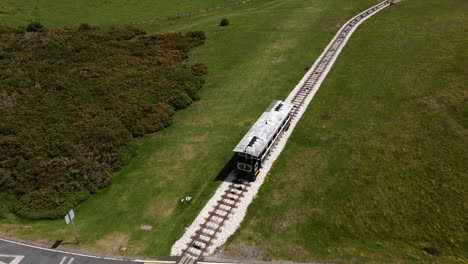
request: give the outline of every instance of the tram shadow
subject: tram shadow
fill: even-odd
[[[236,165],[236,155],[233,155],[223,168],[218,174],[214,180],[214,182],[228,181],[228,177],[234,169]]]

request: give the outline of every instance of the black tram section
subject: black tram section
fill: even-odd
[[[240,174],[253,181],[255,179],[263,165],[276,141],[284,131],[288,129],[290,123],[293,106],[292,104],[279,100],[275,100],[270,105],[233,150],[237,155],[236,171]]]

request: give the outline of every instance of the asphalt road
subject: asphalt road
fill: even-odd
[[[0,264],[131,264],[142,264],[142,262],[127,261],[121,260],[106,259],[99,257],[88,256],[80,254],[74,254],[63,252],[59,250],[54,250],[36,247],[10,241],[0,238]]]

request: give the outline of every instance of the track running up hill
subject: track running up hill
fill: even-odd
[[[280,134],[255,182],[247,183],[238,178],[234,170],[224,181],[182,237],[172,246],[171,255],[181,256],[177,263],[192,264],[211,254],[216,248],[224,244],[227,240],[237,229],[245,216],[248,206],[254,198],[272,165],[283,149],[290,135],[334,63],[343,48],[357,27],[366,20],[381,10],[391,5],[394,0],[386,0],[362,12],[345,23],[308,72],[290,94],[286,100],[294,105],[290,128],[281,135]]]

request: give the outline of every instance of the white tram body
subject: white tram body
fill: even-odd
[[[271,149],[275,142],[283,131],[289,127],[293,106],[292,104],[279,100],[275,100],[270,105],[255,123],[238,144],[233,151],[237,154],[237,159],[236,170],[244,175],[248,176],[251,180],[255,180],[256,176],[261,168]]]

